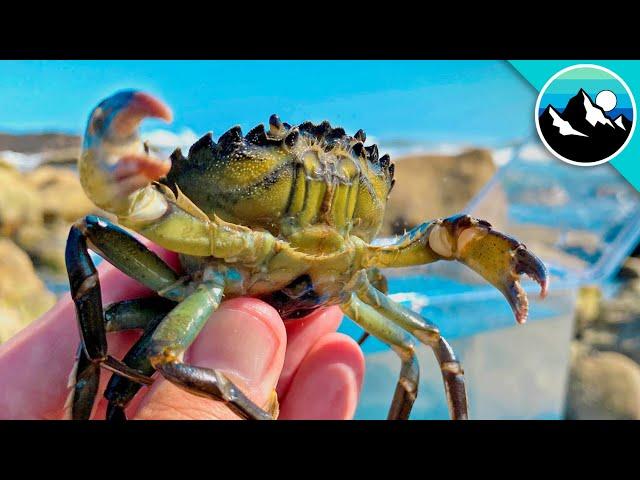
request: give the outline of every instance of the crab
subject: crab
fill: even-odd
[[[78,166],[81,183],[87,195],[98,207],[116,216],[118,225],[98,216],[88,216],[72,225],[65,250],[72,299],[75,304],[81,339],[72,376],[69,407],[72,419],[89,419],[97,393],[101,367],[114,372],[104,394],[108,401],[107,419],[126,419],[125,408],[142,386],[151,384],[155,373],[196,395],[221,401],[243,419],[273,419],[277,417],[277,395],[265,405],[256,405],[221,371],[183,363],[183,354],[225,297],[254,296],[274,306],[285,322],[300,318],[323,306],[336,305],[367,332],[389,345],[398,355],[402,366],[387,418],[408,419],[418,392],[419,368],[415,351],[418,341],[432,349],[441,370],[451,418],[468,419],[467,397],[462,366],[436,325],[386,296],[386,281],[380,269],[420,265],[442,260],[463,262],[504,294],[520,324],[526,320],[529,302],[519,280],[525,273],[539,284],[543,298],[548,289],[548,274],[545,265],[519,241],[493,229],[490,223],[462,214],[426,222],[388,243],[372,243],[381,226],[387,198],[394,185],[394,167],[388,155],[380,156],[376,145],[365,146],[366,136],[361,129],[352,136],[326,122],[291,126],[272,114],[267,128],[260,124],[244,136],[237,125],[215,140],[209,132],[192,145],[186,157],[178,148],[168,159],[159,158],[141,139],[138,127],[147,116],[172,121],[172,112],[163,102],[143,92],[130,90],[117,93],[99,103],[89,116]],[[158,294],[153,297],[120,302],[103,309],[99,279],[89,249]],[[121,361],[108,354],[107,332],[142,328],[143,334]],[[134,236],[131,231],[179,255],[182,272],[178,274]]]

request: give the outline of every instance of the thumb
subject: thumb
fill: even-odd
[[[286,347],[286,334],[283,322],[275,310],[264,302],[250,298],[239,298],[224,302],[211,317],[195,341],[185,354],[184,360],[187,364],[220,370],[255,403],[262,408],[267,409],[283,366]],[[159,376],[142,402],[134,417],[140,419],[228,419],[239,418],[221,402],[197,396],[183,390]]]

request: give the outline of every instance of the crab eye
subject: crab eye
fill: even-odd
[[[95,110],[90,123],[90,130],[89,128],[91,134],[95,134],[102,131],[104,124],[104,113],[102,109],[99,108]]]

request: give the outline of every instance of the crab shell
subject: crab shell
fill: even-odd
[[[216,145],[211,134],[205,135],[191,147],[186,158],[178,149],[172,156],[172,167],[164,183],[171,188],[177,187],[210,218],[218,217],[228,222],[266,231],[289,241],[303,230],[319,226],[330,237],[329,229],[342,236],[349,234],[357,236],[366,241],[373,239],[381,227],[388,195],[394,183],[393,176],[394,166],[387,155],[379,157],[377,145],[364,146],[365,136],[361,130],[354,137],[347,135],[342,128],[332,128],[327,121],[317,125],[307,122],[295,127],[281,122],[275,115],[270,118],[270,127],[267,132],[261,124],[243,136],[239,127],[234,127],[221,136]]]

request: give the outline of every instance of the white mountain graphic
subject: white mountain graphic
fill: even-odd
[[[538,126],[542,135],[550,148],[564,158],[579,162],[595,162],[612,156],[624,145],[631,131],[633,124],[624,114],[620,114],[615,120],[611,117],[599,106],[593,103],[590,96],[581,88],[578,93],[569,99],[563,109],[559,111],[549,104],[542,114],[538,118]]]
[[[584,137],[588,136],[574,129],[569,122],[561,118],[560,114],[552,107],[550,105],[548,110],[553,120],[552,125],[559,128],[559,133],[564,136],[571,135],[575,135]]]
[[[602,111],[594,106],[591,100],[586,93],[587,92],[582,91],[582,92],[586,114],[585,118],[593,127],[598,123],[606,124],[615,129],[614,125],[612,123],[609,119],[605,117]]]
[[[619,115],[614,121],[615,124],[621,128],[626,131],[627,130],[623,123],[622,115]]]

